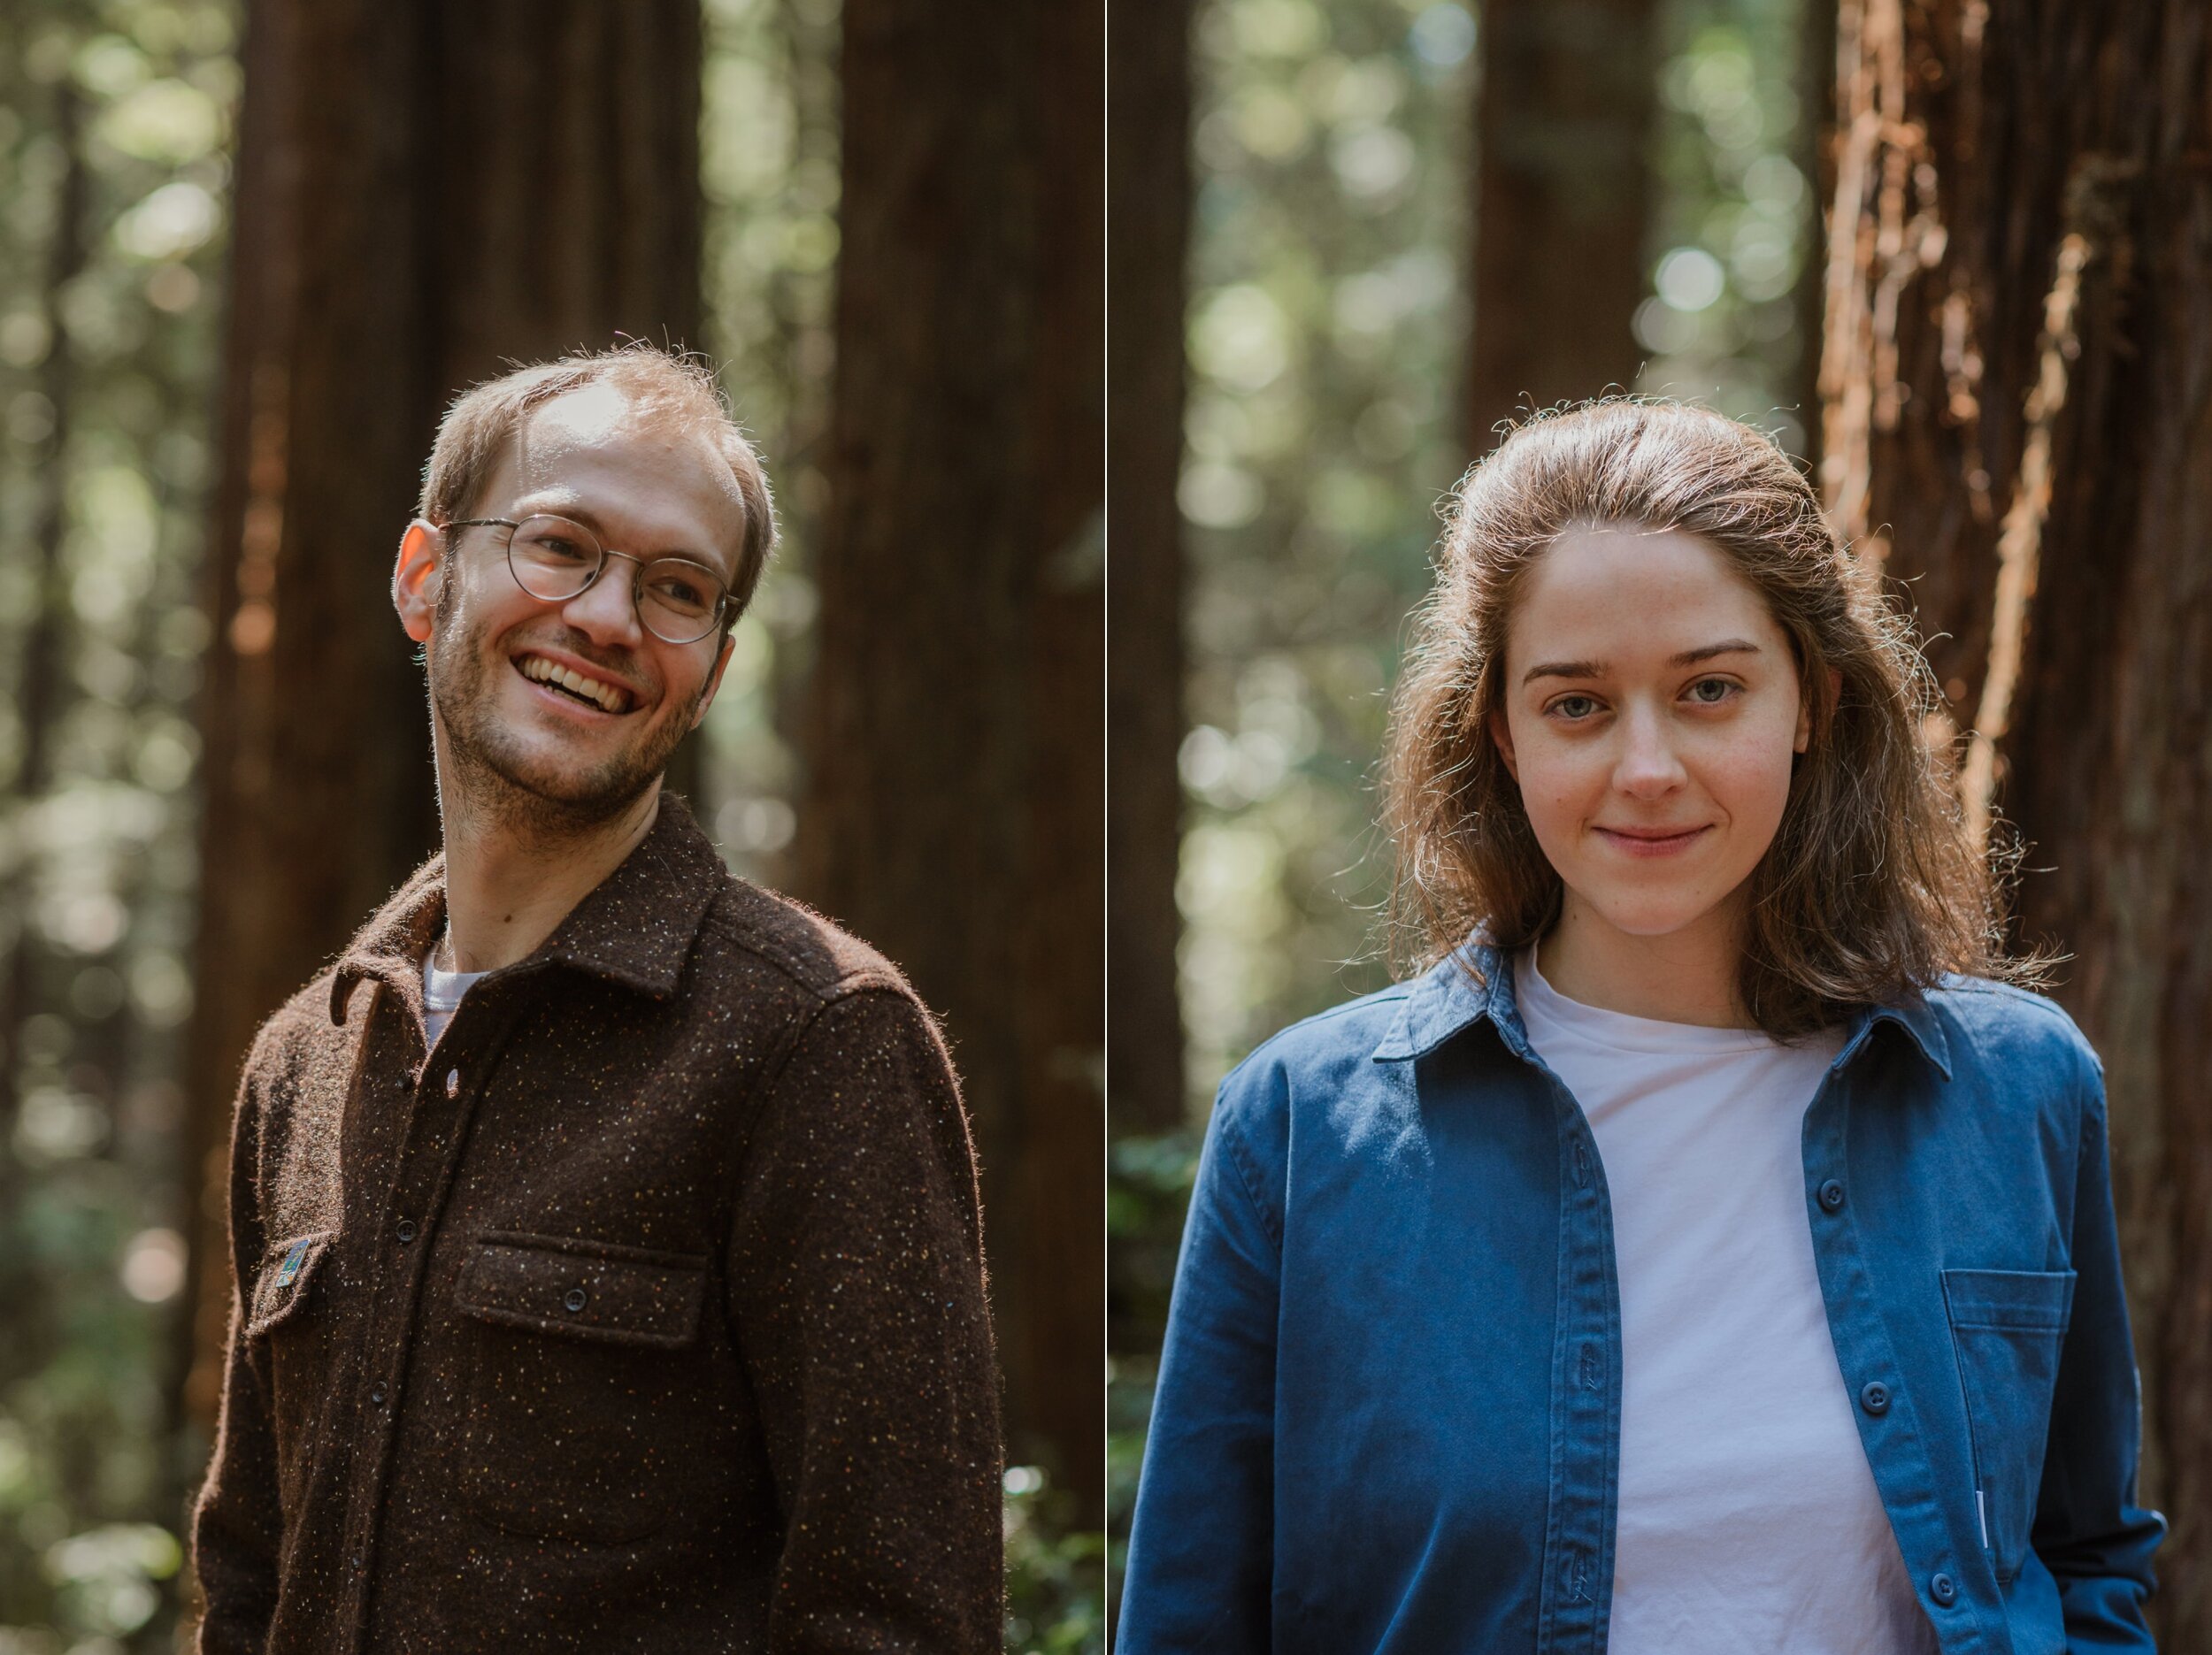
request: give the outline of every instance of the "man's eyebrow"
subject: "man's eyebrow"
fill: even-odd
[[[1605,663],[1586,660],[1545,663],[1532,667],[1522,678],[1525,685],[1547,677],[1575,679],[1603,678],[1609,670]],[[1688,667],[1724,655],[1742,653],[1761,654],[1759,646],[1747,640],[1731,639],[1678,653],[1669,659],[1668,665],[1676,668]]]
[[[515,508],[524,518],[533,515],[557,516],[577,523],[592,532],[603,544],[609,534],[604,523],[586,506],[574,502],[540,505],[523,510],[530,497],[526,497]],[[702,551],[685,547],[652,553],[655,557],[674,555],[713,566]]]

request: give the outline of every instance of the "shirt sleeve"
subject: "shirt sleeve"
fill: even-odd
[[[258,1138],[257,1102],[253,1080],[260,1054],[259,1043],[242,1080],[234,1115],[228,1187],[230,1307],[218,1429],[210,1467],[192,1514],[192,1556],[204,1608],[195,1646],[200,1655],[259,1655],[265,1648],[278,1596],[278,1566],[282,1521],[274,1440],[267,1402],[266,1380],[244,1335],[244,1306],[250,1290],[242,1275],[263,1257],[255,1184]]]
[[[2101,1076],[2092,1068],[2081,1122],[2070,1259],[2078,1276],[2071,1315],[2061,1357],[2032,1544],[2059,1587],[2070,1650],[2154,1650],[2142,1607],[2155,1585],[2150,1560],[2165,1531],[2164,1518],[2136,1503],[2140,1436],[2139,1381],[2133,1357],[2110,1184],[2105,1102]]]
[[[974,1155],[953,1071],[926,1012],[903,992],[867,988],[831,1001],[814,1015],[761,1102],[741,1170],[731,1242],[729,1299],[758,1404],[786,1527],[764,1646],[774,1655],[891,1651],[964,1655],[999,1650],[1002,1641],[1002,1472],[995,1360],[987,1308]]]
[[[1261,1655],[1271,1646],[1276,1338],[1281,1265],[1279,1235],[1257,1198],[1252,1155],[1225,1102],[1217,1102],[1208,1129],[1183,1237],[1135,1507],[1117,1644],[1123,1655],[1204,1651],[1207,1655]]]

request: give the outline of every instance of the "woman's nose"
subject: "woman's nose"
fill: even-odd
[[[1632,706],[1622,722],[1623,746],[1615,768],[1614,784],[1620,791],[1640,798],[1663,794],[1683,784],[1685,772],[1663,716],[1650,708]]]

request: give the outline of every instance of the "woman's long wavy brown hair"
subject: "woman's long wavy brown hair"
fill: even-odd
[[[1536,842],[1517,788],[1489,735],[1516,594],[1532,563],[1570,527],[1620,525],[1690,533],[1717,548],[1760,593],[1793,647],[1812,729],[1774,839],[1753,874],[1738,990],[1742,1007],[1761,1029],[1785,1040],[1831,1022],[1843,1008],[1890,1001],[1950,971],[2033,982],[2044,962],[2005,957],[2001,912],[2005,853],[1993,859],[1972,843],[1947,776],[1947,759],[1921,736],[1936,693],[1905,618],[1832,532],[1809,481],[1766,435],[1705,408],[1615,396],[1521,424],[1463,479],[1448,512],[1435,588],[1417,616],[1415,642],[1394,699],[1385,762],[1386,824],[1398,851],[1389,921],[1394,954],[1425,966],[1451,952],[1479,928],[1503,949],[1537,939],[1558,916],[1562,884]]]

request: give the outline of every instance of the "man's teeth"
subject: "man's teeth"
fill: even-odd
[[[531,656],[520,663],[522,673],[534,681],[554,685],[594,702],[610,713],[623,711],[629,699],[626,692],[616,686],[590,678],[541,657]]]

